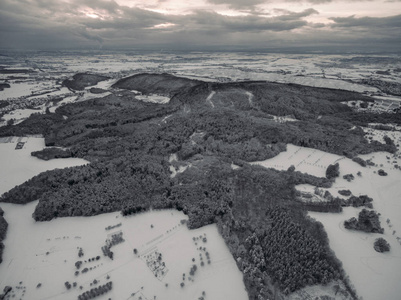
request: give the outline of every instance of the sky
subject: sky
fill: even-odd
[[[384,51],[401,52],[401,0],[207,0],[0,0],[0,48],[29,50],[36,49],[139,49],[156,50],[160,49],[173,50],[213,50],[217,51],[238,50],[307,49],[311,51],[352,51],[377,52]]]

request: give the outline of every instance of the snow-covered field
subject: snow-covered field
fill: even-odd
[[[170,98],[165,96],[154,94],[150,94],[152,95],[136,95],[135,98],[145,102],[149,102],[161,104],[168,103],[170,100]]]
[[[361,92],[375,93],[379,91],[377,88],[361,84],[360,80],[368,78],[384,80],[390,82],[401,82],[401,73],[394,71],[401,67],[401,58],[396,55],[379,56],[375,55],[365,56],[352,54],[334,55],[306,54],[302,55],[290,54],[260,53],[226,53],[190,52],[186,53],[152,52],[147,53],[139,52],[83,52],[45,53],[38,52],[30,54],[29,62],[25,56],[12,55],[0,57],[0,64],[21,69],[31,69],[37,73],[23,74],[17,74],[19,80],[9,79],[11,87],[0,92],[0,100],[15,97],[28,96],[33,92],[55,87],[56,79],[62,79],[79,72],[87,72],[107,74],[111,75],[113,79],[97,84],[99,88],[109,89],[111,85],[116,79],[137,73],[148,72],[161,73],[165,72],[181,76],[209,81],[223,81],[256,80],[290,83],[321,87],[350,90]],[[1,74],[2,81],[13,77]]]
[[[241,273],[217,229],[216,225],[209,225],[196,230],[189,230],[186,226],[187,216],[175,210],[153,211],[133,216],[123,217],[119,212],[90,217],[76,217],[56,219],[48,222],[35,222],[31,216],[38,202],[33,202],[26,205],[1,203],[5,218],[9,225],[3,255],[3,261],[0,265],[0,288],[12,286],[10,297],[18,299],[76,299],[83,293],[112,281],[112,289],[98,299],[190,299],[197,299],[205,293],[205,299],[223,299],[246,300],[247,296]],[[85,164],[84,160],[71,158],[42,161],[30,155],[30,151],[41,150],[44,146],[44,138],[1,138],[0,143],[0,194],[5,192],[42,171],[63,167]],[[110,250],[114,252],[113,259],[103,254],[102,248],[117,234],[122,234],[123,242],[112,246]],[[16,142],[25,142],[23,149],[15,150]],[[197,265],[195,273],[191,275],[191,267]],[[81,261],[82,265],[77,270],[76,261]],[[83,256],[79,257],[79,249],[83,250]],[[72,286],[67,289],[66,281]]]
[[[267,168],[272,168],[280,170],[286,170],[292,165],[294,165],[296,171],[310,174],[319,177],[325,177],[325,173],[328,165],[334,163],[343,159],[341,156],[335,155],[318,150],[310,148],[305,147],[301,147],[289,144],[287,146],[287,151],[283,152],[276,156],[270,159],[263,161],[253,162],[250,164],[257,164],[263,166]]]
[[[385,144],[384,137],[387,136],[393,140],[396,145],[398,144],[401,145],[401,128],[398,126],[393,126],[390,124],[386,124],[386,126],[391,126],[395,129],[391,131],[386,130],[382,130],[371,128],[363,128],[366,138],[370,141],[377,141]],[[372,124],[374,126],[379,124]]]
[[[0,64],[10,69],[20,69],[22,73],[12,74],[0,74],[0,83],[7,83],[11,86],[0,92],[0,101],[5,100],[12,101],[21,99],[25,101],[41,98],[46,101],[46,107],[42,104],[34,109],[16,106],[12,112],[7,111],[0,122],[0,126],[6,125],[8,120],[14,119],[14,123],[21,122],[35,112],[44,112],[48,106],[52,113],[61,104],[104,97],[115,91],[111,87],[118,79],[139,73],[168,73],[189,78],[218,82],[255,80],[297,84],[318,87],[322,87],[355,91],[375,96],[378,100],[370,109],[379,111],[397,108],[397,104],[389,104],[385,101],[401,102],[401,97],[389,95],[375,87],[359,83],[365,79],[370,79],[396,83],[401,82],[401,58],[396,55],[379,56],[375,55],[365,56],[349,54],[340,55],[253,53],[219,53],[197,52],[180,53],[158,52],[128,52],[92,51],[53,53],[44,52],[30,52],[28,61],[24,55],[8,54],[8,56],[0,56]],[[85,72],[103,74],[111,77],[111,79],[99,82],[95,87],[103,89],[108,92],[101,94],[91,94],[88,87],[83,91],[70,91],[61,85],[62,81],[79,72]],[[161,104],[166,103],[171,99],[158,95],[137,95],[137,99]],[[76,96],[75,100],[71,100],[71,96]],[[349,99],[350,106],[354,99]],[[52,100],[57,100],[51,107]],[[25,74],[29,69],[31,73]],[[60,98],[65,98],[60,103]]]
[[[340,175],[331,188],[327,189],[333,196],[344,197],[338,194],[338,190],[350,190],[354,196],[367,195],[373,199],[373,209],[381,214],[380,219],[381,225],[384,229],[384,234],[371,234],[344,229],[343,222],[353,217],[357,217],[362,208],[345,207],[342,213],[325,213],[309,212],[310,216],[321,222],[328,234],[330,246],[342,263],[344,269],[349,276],[358,293],[365,300],[388,299],[399,299],[401,292],[401,287],[399,283],[401,276],[401,170],[395,168],[395,164],[400,164],[401,160],[398,152],[394,155],[384,152],[378,152],[360,157],[366,160],[370,160],[376,165],[363,167],[347,158],[313,149],[291,145],[287,145],[287,151],[282,153],[271,159],[261,162],[253,162],[271,169],[287,170],[292,164],[299,171],[323,178],[328,165],[339,162]],[[373,243],[377,237],[383,237],[392,245],[389,253],[379,253],[374,250]],[[313,193],[314,187],[309,185],[301,185],[296,188],[301,191]],[[353,174],[355,179],[349,182],[342,177],[347,174]],[[378,175],[378,169],[382,169],[389,175],[383,176]],[[357,175],[359,171],[361,176]]]
[[[216,225],[211,225],[195,230],[189,230],[181,220],[186,220],[187,216],[180,212],[172,210],[154,211],[124,218],[118,213],[112,213],[91,217],[83,217],[63,218],[41,223],[37,223],[30,217],[37,202],[22,206],[6,204],[1,205],[5,212],[4,216],[9,223],[9,228],[5,242],[5,250],[0,268],[0,285],[3,287],[7,285],[11,286],[18,299],[75,299],[84,292],[112,281],[113,289],[97,299],[150,299],[199,299],[204,291],[207,299],[231,299],[246,300],[247,296],[240,272],[226,245],[217,230]],[[116,233],[122,233],[123,242],[110,248],[114,252],[113,261],[102,253],[102,246],[106,245],[106,240]],[[194,276],[189,274],[193,265],[197,266]],[[78,271],[74,264],[78,261],[83,261]],[[84,256],[78,257],[79,248],[83,249]],[[65,286],[66,280],[73,286],[69,290]],[[107,226],[116,226],[108,231]]]
[[[17,109],[11,112],[4,115],[3,115],[2,119],[5,121],[1,122],[0,121],[0,126],[2,126],[6,125],[8,120],[14,120],[13,124],[17,124],[20,123],[26,119],[33,114],[37,113],[38,114],[42,114],[45,112],[45,108],[46,109],[44,105],[41,105],[36,107],[36,109],[31,109],[27,108],[23,109]]]
[[[36,175],[44,171],[59,168],[64,168],[74,166],[83,165],[87,163],[85,160],[77,158],[57,159],[46,161],[41,160],[35,157],[31,156],[31,152],[41,150],[45,147],[44,138],[34,137],[25,137],[21,138],[14,138],[9,142],[5,142],[8,138],[0,138],[0,195],[17,185],[22,183]],[[25,143],[22,149],[15,150],[18,140]]]
[[[174,211],[151,212],[139,216],[123,218],[117,213],[87,218],[64,218],[45,223],[35,223],[31,217],[35,203],[22,206],[2,204],[9,227],[3,262],[0,266],[0,289],[6,285],[12,286],[16,299],[71,299],[86,291],[112,281],[113,289],[98,299],[198,299],[205,290],[207,299],[247,299],[240,273],[214,225],[190,232],[181,221],[186,216]],[[385,110],[393,107],[388,101],[401,101],[401,97],[388,95],[374,87],[359,83],[363,78],[401,83],[401,60],[399,55],[384,56],[295,54],[235,53],[162,53],[116,52],[89,52],[56,53],[31,52],[29,57],[16,55],[0,56],[0,65],[34,71],[28,74],[0,74],[0,81],[11,85],[0,92],[0,100],[12,101],[45,97],[51,105],[41,104],[34,109],[21,107],[4,115],[2,125],[12,118],[17,124],[36,112],[44,112],[47,106],[52,113],[59,105],[106,96],[116,91],[110,86],[120,78],[139,73],[168,73],[208,81],[220,81],[261,80],[349,90],[375,95],[377,101],[372,110]],[[254,163],[284,171],[294,164],[296,170],[324,178],[327,166],[336,162],[340,164],[340,176],[329,190],[333,196],[339,196],[338,190],[348,189],[356,196],[365,194],[374,199],[373,206],[381,215],[381,224],[385,229],[384,236],[392,247],[390,253],[380,254],[373,250],[373,241],[379,235],[343,230],[343,221],[358,214],[359,209],[347,208],[340,214],[309,213],[323,223],[330,238],[330,244],[359,293],[365,299],[399,299],[401,273],[401,203],[401,170],[394,167],[401,164],[401,154],[375,153],[361,158],[373,160],[375,165],[364,168],[348,159],[313,149],[288,145],[287,151],[269,160]],[[15,150],[17,140],[7,144],[0,138],[0,194],[45,170],[85,164],[85,160],[59,159],[45,162],[30,156],[30,152],[42,149],[44,145],[43,139],[30,137],[19,140],[25,143],[23,149]],[[89,87],[82,91],[74,92],[62,87],[60,82],[78,72],[108,74],[112,79],[98,83],[95,87],[108,91],[102,94],[92,94]],[[384,131],[365,127],[366,138],[383,142],[386,134],[397,144],[401,144],[401,131]],[[112,247],[114,261],[102,255],[101,249],[109,235],[121,231],[126,242]],[[165,274],[154,273],[148,268],[145,255],[155,254],[154,249],[162,254],[162,260],[165,264]],[[169,98],[155,95],[147,96],[135,95],[139,100],[160,103],[168,102]],[[206,260],[205,251],[198,249],[205,246],[211,257],[211,263],[200,268],[199,253]],[[198,267],[193,282],[188,280],[193,257]],[[84,261],[80,273],[86,266],[90,271],[74,276],[78,259]],[[207,235],[207,243],[195,245],[192,237]],[[186,166],[171,167],[172,176],[185,170]],[[306,192],[313,192],[314,186],[301,185],[297,189]],[[297,121],[291,117],[275,118],[277,122]],[[353,174],[355,178],[351,183],[341,177],[346,174]],[[77,247],[82,247],[85,255],[79,259]],[[378,169],[383,169],[389,176],[378,176]],[[114,229],[105,231],[105,227],[122,223]],[[66,280],[72,285],[70,290],[64,286]],[[207,99],[213,106],[213,93]],[[185,272],[184,287],[180,287]],[[99,260],[88,260],[99,255]],[[137,248],[139,256],[132,253]],[[309,295],[315,294],[310,287]],[[353,98],[347,102],[352,106]]]
[[[352,217],[356,217],[361,209],[349,207],[344,209],[342,213],[337,214],[309,212],[309,215],[323,224],[330,241],[330,246],[338,258],[342,261],[344,270],[348,274],[352,284],[355,286],[359,296],[362,296],[364,300],[375,300],[379,299],[398,300],[401,294],[401,287],[400,283],[401,273],[401,246],[391,233],[391,229],[387,227],[382,214],[381,221],[382,225],[385,229],[384,234],[366,233],[358,231],[351,231],[344,228],[343,221]],[[390,252],[384,253],[379,253],[374,250],[373,243],[378,237],[382,237],[386,239],[391,247]],[[374,199],[374,207],[382,200],[383,199]],[[398,213],[401,211],[398,205]]]

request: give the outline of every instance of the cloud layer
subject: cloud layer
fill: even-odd
[[[373,45],[378,49],[398,50],[400,46],[401,15],[378,16],[356,16],[351,12],[347,15],[340,14],[327,17],[327,13],[319,8],[336,0],[304,0],[295,11],[293,4],[299,0],[287,0],[288,5],[279,2],[259,0],[205,0],[198,5],[186,6],[178,0],[150,1],[148,7],[134,1],[94,0],[0,0],[0,37],[3,47],[10,48],[35,49],[97,47],[101,46],[111,48],[142,48],[201,49],[246,49],[316,47],[334,47],[343,46],[352,50],[364,49],[367,44]]]

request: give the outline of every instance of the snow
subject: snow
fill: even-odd
[[[295,165],[295,170],[300,172],[307,173],[319,177],[325,177],[325,173],[328,165],[336,162],[342,159],[342,157],[337,155],[332,154],[311,148],[303,147],[296,146],[292,144],[287,144],[287,151],[283,152],[272,158],[264,161],[258,161],[250,163],[252,164],[257,164],[267,168],[272,168],[280,170],[287,170],[291,165]]]
[[[317,299],[326,299],[321,296],[325,295],[331,298],[325,298],[332,300],[349,300],[353,299],[349,294],[344,284],[340,281],[334,281],[324,285],[318,285],[308,286],[297,291],[293,293],[288,296],[288,300],[294,300]]]
[[[135,90],[130,90],[131,93],[133,93],[136,99],[145,102],[149,102],[159,104],[164,104],[168,103],[171,99],[172,98],[163,95],[155,94],[148,94],[146,95],[139,91]],[[118,89],[113,89],[116,91],[122,91],[126,92],[126,90]]]
[[[294,122],[298,121],[298,120],[293,118],[290,116],[274,116],[273,114],[273,120],[277,122],[277,123]]]
[[[249,104],[252,106],[253,105],[253,101],[252,101],[254,97],[254,96],[251,92],[247,91],[245,93],[248,97]]]
[[[23,149],[15,150],[17,139],[13,139],[11,143],[0,142],[0,195],[17,185],[21,184],[32,177],[44,171],[59,168],[63,168],[72,166],[83,165],[87,163],[85,160],[76,158],[56,159],[45,161],[39,159],[35,157],[31,156],[31,152],[42,150],[45,146],[44,139],[35,137],[26,137],[19,139],[25,143]]]
[[[153,211],[133,216],[123,217],[118,213],[112,213],[91,217],[76,217],[56,219],[49,222],[35,222],[31,216],[37,201],[26,205],[2,204],[9,229],[5,243],[3,262],[0,266],[0,285],[16,287],[21,280],[25,290],[25,299],[76,299],[78,295],[91,288],[90,284],[96,279],[100,285],[113,281],[113,290],[98,299],[138,299],[130,296],[135,293],[144,295],[148,299],[185,299],[197,299],[205,291],[208,299],[228,299],[241,300],[247,297],[241,274],[227,247],[218,232],[216,225],[209,225],[196,230],[190,230],[180,221],[188,219],[183,213],[173,210]],[[162,260],[165,264],[165,276],[157,279],[146,263],[146,255],[155,251],[162,253]],[[114,261],[103,255],[101,249],[109,235],[122,231],[125,242],[110,248],[114,253]],[[86,273],[75,276],[75,262],[80,260],[84,261],[80,271],[84,268],[94,268]],[[66,289],[63,284],[67,281],[77,283],[77,288]],[[190,276],[189,272],[193,264],[199,266],[194,276]],[[183,272],[186,274],[184,288],[180,287]],[[104,228],[120,223],[122,224],[111,231]],[[195,242],[192,237],[206,237],[206,242],[199,240]],[[78,248],[82,248],[84,253],[82,258],[78,258]],[[100,256],[98,260],[89,263],[88,258]],[[206,250],[210,254],[211,264],[207,263]],[[204,267],[200,265],[200,253],[205,263]],[[16,289],[16,295],[24,299],[20,291]],[[138,254],[134,256],[133,249],[138,249]],[[198,249],[205,246],[206,251]],[[36,289],[38,283],[43,285]],[[78,286],[84,286],[81,291]]]
[[[352,217],[357,217],[360,209],[350,207],[344,209],[342,213],[333,214],[309,212],[309,215],[322,223],[328,235],[331,249],[335,252],[336,256],[342,261],[345,272],[349,275],[351,282],[356,288],[358,295],[362,296],[364,300],[374,300],[378,299],[395,300],[399,299],[401,292],[401,286],[399,283],[401,276],[401,246],[390,233],[386,229],[384,235],[378,234],[351,231],[344,228],[343,222]],[[389,243],[392,249],[387,253],[379,253],[374,250],[373,246],[374,240],[379,237],[384,237]],[[375,199],[374,205],[378,202]]]
[[[71,93],[69,89],[65,87],[62,87],[58,89],[52,89],[45,93],[47,94],[40,95],[36,95],[27,97],[27,99],[31,99],[47,97],[54,96],[62,96]],[[44,92],[43,90],[42,92]]]
[[[385,100],[389,100],[394,101],[401,102],[401,97],[397,96],[378,96],[376,95],[372,97],[382,101]]]
[[[295,189],[302,193],[300,198],[299,198],[301,201],[310,203],[311,202],[326,202],[329,200],[323,197],[325,189],[320,189],[318,190],[323,192],[316,195],[315,190],[315,186],[308,184],[300,184],[295,186]]]
[[[164,117],[163,118],[161,121],[163,123],[167,123],[167,119],[171,117],[173,115],[169,114],[171,115],[168,115]]]
[[[187,239],[185,226],[178,226],[179,230],[157,245],[162,250],[167,262],[174,266],[162,280],[170,278],[168,288],[151,273],[141,259],[132,256],[132,246],[146,245],[154,234],[161,234],[160,228],[179,225],[178,218],[186,218],[177,212],[159,212],[151,212],[148,221],[146,215],[124,218],[115,213],[91,218],[67,218],[46,223],[35,223],[29,216],[33,211],[35,202],[24,206],[1,204],[11,219],[7,241],[15,246],[6,247],[5,257],[18,256],[10,262],[13,272],[3,271],[7,263],[0,264],[0,283],[26,287],[25,297],[29,299],[69,299],[80,294],[76,289],[68,291],[64,288],[63,282],[78,280],[85,287],[81,292],[91,288],[89,284],[96,276],[104,285],[106,274],[110,274],[114,287],[112,291],[98,299],[106,299],[111,296],[117,299],[139,299],[140,294],[150,299],[156,295],[165,299],[198,299],[203,288],[207,291],[206,299],[245,299],[242,281],[223,280],[215,276],[207,277],[206,269],[201,269],[194,283],[187,281],[184,289],[178,288],[180,276],[171,275],[188,272],[191,262],[186,260],[186,256],[192,253]],[[114,79],[100,82],[95,86],[107,90],[119,78],[138,73],[169,73],[190,78],[219,82],[247,80],[256,80],[298,84],[356,91],[374,95],[377,100],[373,110],[386,110],[400,102],[400,97],[386,95],[374,87],[359,84],[359,80],[373,77],[382,80],[401,81],[401,74],[391,71],[401,67],[399,56],[386,55],[385,61],[373,54],[366,58],[361,55],[306,55],[253,53],[251,57],[243,53],[183,53],[179,55],[173,53],[101,52],[59,52],[55,55],[32,52],[28,63],[23,56],[14,56],[7,64],[23,69],[38,65],[41,72],[17,75],[25,78],[15,80],[6,74],[1,75],[2,80],[7,80],[11,87],[0,92],[0,100],[20,98],[51,91],[47,94],[32,97],[60,96],[69,91],[57,86],[58,82],[76,72],[109,73]],[[296,170],[324,178],[327,166],[338,161],[340,165],[340,176],[329,190],[336,197],[339,189],[350,189],[354,196],[365,194],[373,198],[374,209],[381,213],[380,219],[385,231],[384,236],[392,247],[390,253],[380,254],[374,251],[372,244],[377,235],[343,230],[341,223],[350,216],[357,216],[359,209],[345,208],[342,214],[309,213],[324,224],[330,239],[330,244],[359,292],[366,299],[398,299],[400,273],[401,211],[399,201],[401,197],[401,171],[395,168],[396,164],[401,165],[401,154],[376,153],[360,157],[371,160],[377,165],[364,168],[346,158],[313,149],[288,145],[287,151],[269,160],[254,163],[282,170],[294,165]],[[46,162],[30,156],[30,152],[44,148],[43,139],[29,137],[23,149],[15,150],[15,140],[11,143],[0,143],[0,194],[44,170],[87,163],[83,160],[59,159]],[[107,263],[103,256],[99,262],[104,264],[76,279],[73,274],[78,244],[89,253],[97,253],[106,236],[104,227],[114,223],[110,220],[121,222],[126,242],[115,247],[116,260]],[[366,138],[383,142],[385,134],[401,145],[400,130],[384,131],[364,127]],[[17,123],[35,112],[43,112],[46,108],[42,105],[39,110],[21,109],[4,116],[5,120],[16,117]],[[69,94],[56,105],[106,96],[110,92],[94,96],[86,90],[75,98]],[[166,104],[170,99],[154,95],[136,97],[140,100]],[[156,225],[153,229],[143,229],[147,237],[135,229],[143,223]],[[235,271],[222,275],[224,268],[215,268],[218,275],[224,278],[241,274]],[[172,173],[183,171],[184,166],[175,161]],[[315,187],[302,185],[296,188],[304,192],[311,192]],[[356,178],[351,182],[344,180],[341,176],[352,173]],[[274,118],[277,122],[297,121],[289,117]],[[392,76],[376,74],[377,70],[390,70]],[[81,239],[75,239],[74,229],[80,226]],[[216,243],[210,243],[213,233],[208,233],[208,249]],[[377,175],[379,169],[385,170],[389,176]],[[227,269],[237,270],[235,264],[227,264]],[[40,289],[35,287],[40,278],[43,285]],[[212,106],[213,91],[207,98]],[[248,101],[252,103],[252,94],[247,91]],[[23,289],[14,289],[21,297]],[[183,257],[182,264],[174,255]],[[141,217],[146,218],[139,222],[133,221]],[[222,285],[221,290],[216,287],[216,282]],[[0,57],[0,62],[10,58]],[[308,290],[309,295],[314,295],[314,291]],[[201,228],[201,234],[209,228]],[[170,162],[178,159],[173,155]],[[176,249],[181,244],[184,250]],[[66,263],[60,255],[66,256]],[[238,167],[232,163],[233,170]],[[348,105],[354,100],[349,98]]]
[[[185,299],[198,299],[204,290],[208,299],[224,299],[243,300],[248,299],[241,273],[217,229],[215,223],[192,231],[186,227],[187,216],[175,210],[151,211],[146,213],[124,217],[118,212],[89,217],[73,217],[56,219],[48,222],[35,222],[31,216],[37,204],[37,201],[24,205],[1,203],[5,218],[9,225],[3,255],[3,261],[0,265],[0,287],[11,286],[13,289],[10,295],[18,299],[75,299],[84,292],[112,280],[114,289],[96,299],[141,299],[164,299],[168,300]],[[62,167],[85,164],[86,161],[78,159],[59,159],[48,161],[42,161],[30,155],[30,151],[41,150],[44,146],[44,138],[24,137],[26,138],[1,138],[0,143],[0,166],[0,194],[5,192],[42,171]],[[165,267],[163,276],[157,277],[146,264],[150,259],[146,256],[156,252],[161,253]],[[123,233],[124,242],[110,248],[114,253],[114,261],[103,255],[101,249],[112,234]],[[77,277],[76,272],[75,261],[84,261]],[[26,142],[22,150],[14,150],[17,141]],[[198,267],[194,276],[188,274],[194,263]],[[72,286],[75,281],[78,285],[68,290],[64,284],[67,280]],[[84,257],[78,257],[78,248],[83,248]],[[183,273],[185,273],[185,286],[181,287]],[[88,268],[88,272],[82,273],[83,268]],[[206,251],[210,257],[210,265],[208,261]],[[201,256],[205,264],[201,267]],[[97,255],[101,258],[93,260]],[[135,255],[133,249],[139,252]]]
[[[28,81],[26,82],[12,83],[10,84],[10,88],[6,88],[2,91],[0,91],[0,96],[2,100],[6,100],[10,98],[16,98],[24,96],[30,96],[32,92],[37,90],[40,86],[40,84],[34,82]]]
[[[170,155],[169,160],[170,163],[176,161],[178,161],[178,158],[176,153],[174,153]]]
[[[93,94],[87,91],[85,91],[82,96],[81,94],[77,100],[77,102],[80,101],[84,101],[92,99],[101,98],[108,96],[112,94],[111,92],[106,92],[98,94]]]
[[[0,100],[12,100],[16,98],[25,97],[28,99],[31,99],[50,96],[56,96],[68,93],[70,91],[64,87],[59,87],[54,80],[45,80],[42,78],[35,79],[34,77],[27,77],[26,79],[12,80],[9,83],[11,88],[6,88],[2,91],[0,91]]]
[[[374,166],[363,167],[347,158],[306,147],[300,147],[289,144],[286,152],[281,153],[275,157],[261,162],[252,162],[268,168],[274,168],[280,170],[286,170],[291,165],[295,166],[296,170],[320,177],[324,177],[328,165],[338,162],[340,174],[331,188],[327,189],[332,195],[342,197],[338,194],[338,190],[349,189],[354,196],[365,195],[373,198],[373,207],[380,215],[381,225],[385,230],[383,235],[377,234],[371,234],[344,229],[343,222],[352,217],[357,217],[362,208],[347,207],[340,213],[325,213],[309,212],[309,215],[322,223],[328,235],[330,242],[330,246],[343,264],[344,271],[348,274],[358,293],[364,300],[385,299],[399,299],[401,288],[399,282],[401,275],[401,171],[393,166],[401,161],[399,152],[392,154],[384,152],[378,152],[359,156],[363,159],[374,162]],[[383,237],[391,244],[391,251],[387,253],[377,253],[373,248],[374,240],[379,237]],[[296,187],[299,191],[313,193],[314,186],[309,185],[299,185]],[[355,179],[349,182],[342,177],[347,174],[353,174]],[[378,175],[378,169],[382,169],[389,175],[383,176]],[[361,176],[356,175],[359,171]]]
[[[210,104],[213,109],[215,106],[213,102],[211,100],[215,94],[217,92],[213,91],[208,95],[208,96],[205,101],[209,104]]]
[[[37,113],[41,114],[45,112],[45,105],[41,105],[36,108],[38,109],[27,109],[29,108],[23,109],[17,109],[10,112],[4,115],[3,115],[2,119],[4,120],[0,125],[1,126],[2,126],[6,125],[8,120],[13,119],[14,119],[14,124],[16,124],[20,123],[29,117],[33,114]]]
[[[384,124],[387,126],[392,126],[394,130],[390,131],[386,130],[378,130],[378,129],[362,127],[365,133],[365,138],[369,141],[378,141],[382,143],[385,143],[384,139],[385,135],[392,139],[395,145],[400,144],[401,144],[401,131],[399,127],[400,126],[393,126],[390,124]],[[370,124],[368,125],[374,126],[380,124]]]
[[[164,104],[169,102],[170,100],[170,98],[165,96],[155,94],[151,94],[149,95],[136,95],[135,98],[142,101],[147,102],[155,103],[160,104]]]
[[[96,85],[87,87],[84,89],[89,90],[92,88],[98,88],[107,90],[110,89],[113,84],[117,82],[117,79],[107,79],[109,80],[104,80],[97,83]]]
[[[171,164],[169,168],[170,172],[171,172],[170,177],[173,178],[178,174],[182,173],[188,169],[188,168],[192,167],[192,163],[190,163],[183,161],[179,161],[176,153],[169,155],[169,161]]]
[[[56,104],[49,108],[49,111],[52,113],[54,113],[57,108],[61,106],[69,103],[73,103],[77,101],[79,98],[79,96],[68,96],[70,97],[66,97],[62,100],[56,103]]]
[[[31,80],[36,77],[52,79],[63,74],[70,76],[72,73],[83,72],[89,72],[101,74],[111,74],[117,78],[128,76],[137,73],[161,73],[165,72],[181,76],[209,81],[261,80],[349,90],[363,92],[376,93],[379,89],[358,83],[361,79],[372,78],[390,81],[399,82],[401,76],[396,72],[392,72],[391,76],[375,73],[379,70],[395,69],[401,67],[398,55],[386,55],[387,60],[382,60],[382,56],[371,55],[366,59],[361,55],[357,56],[352,54],[338,55],[307,54],[299,55],[295,54],[255,53],[250,56],[245,53],[219,53],[197,52],[180,53],[154,52],[143,53],[137,52],[96,52],[90,53],[83,51],[74,53],[66,52],[54,54],[35,53],[27,63],[24,56],[14,56],[13,60],[7,63],[22,69],[40,66],[39,72],[30,74],[28,78],[25,74],[18,75]],[[110,83],[102,82],[96,87],[108,88]],[[10,89],[16,91],[22,91],[21,86]],[[7,75],[1,78],[7,79]],[[30,94],[29,88],[26,94]],[[12,91],[13,96],[17,95]]]
[[[170,166],[169,169],[171,173],[170,177],[173,178],[177,175],[177,174],[182,173],[189,167],[191,166],[189,165],[185,165],[187,166],[179,166],[177,170],[174,166]]]
[[[230,167],[234,170],[240,169],[241,167],[233,163],[231,163]]]

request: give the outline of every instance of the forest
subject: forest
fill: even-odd
[[[8,225],[8,224],[4,217],[3,218],[4,212],[0,207],[0,264],[2,261],[2,255],[4,248],[3,240],[5,239],[7,231]]]
[[[390,139],[382,143],[368,143],[360,126],[381,118],[370,113],[354,119],[355,111],[339,102],[349,99],[374,100],[361,94],[343,91],[264,82],[220,83],[209,83],[179,78],[165,74],[138,74],[116,83],[109,96],[61,106],[55,112],[32,116],[20,124],[0,128],[0,136],[43,134],[47,145],[68,148],[68,156],[88,159],[89,165],[44,172],[0,196],[1,202],[24,203],[40,199],[33,216],[37,222],[65,216],[88,216],[120,210],[124,216],[152,209],[176,208],[189,216],[188,228],[196,228],[213,223],[217,225],[244,276],[244,280],[250,299],[271,299],[277,288],[284,295],[311,284],[323,284],[336,279],[345,280],[350,294],[356,297],[338,261],[330,249],[322,225],[307,217],[306,206],[297,201],[296,184],[307,183],[319,187],[331,187],[334,177],[320,178],[298,172],[291,168],[284,172],[251,165],[247,162],[269,159],[286,150],[288,143],[317,149],[353,158],[358,155],[378,151],[393,152],[397,149]],[[158,104],[138,101],[130,90],[161,94],[171,97],[170,103]],[[171,176],[169,156],[176,154],[179,162],[190,166],[184,172]],[[35,153],[41,159],[63,156],[53,149]],[[273,116],[290,116],[294,118],[293,122],[276,122]],[[400,124],[401,118],[396,114],[390,117]],[[339,203],[333,203],[332,210],[340,211]],[[212,92],[212,105],[206,100]],[[80,88],[84,83],[73,83]],[[240,168],[232,169],[233,163]],[[78,81],[82,78],[78,76],[73,80]]]

